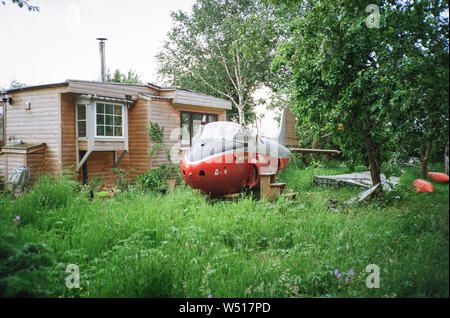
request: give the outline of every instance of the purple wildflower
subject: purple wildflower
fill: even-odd
[[[208,298],[212,298],[212,294],[210,294],[206,297]]]
[[[354,270],[353,269],[349,269],[349,271],[348,271],[350,275],[352,275],[353,277],[354,273]]]
[[[335,276],[339,279],[343,276],[341,275],[343,274],[339,273]]]
[[[189,248],[189,244],[190,243],[186,242],[185,247],[188,248]]]
[[[19,221],[21,220],[21,217],[20,216],[16,216],[16,220]]]
[[[349,281],[349,277],[347,275],[345,278],[345,282],[348,282]]]
[[[338,269],[335,269],[334,274],[336,277],[339,273]]]
[[[211,247],[212,249],[214,245],[212,241],[210,245]]]

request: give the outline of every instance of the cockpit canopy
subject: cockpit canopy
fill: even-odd
[[[205,125],[201,127],[201,128],[193,138],[193,144],[201,140],[208,140],[215,139],[233,141],[243,141],[246,132],[242,126],[238,124],[233,122],[221,121],[217,121]]]

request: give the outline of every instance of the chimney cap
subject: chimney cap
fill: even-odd
[[[106,38],[95,38],[100,41],[104,41],[108,39]]]

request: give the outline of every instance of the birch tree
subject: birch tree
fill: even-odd
[[[198,0],[194,5],[190,13],[179,11],[171,13],[173,25],[161,50],[156,57],[159,65],[158,74],[164,84],[175,85],[224,98],[232,101],[233,109],[230,113],[231,118],[243,124],[251,119],[254,102],[251,95],[260,85],[267,84],[270,80],[270,68],[279,34],[275,19],[270,5],[252,0]]]

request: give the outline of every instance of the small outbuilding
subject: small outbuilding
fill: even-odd
[[[19,164],[30,166],[32,181],[41,173],[57,173],[71,167],[79,172],[79,179],[86,183],[93,177],[102,176],[106,186],[112,186],[115,182],[113,168],[132,170],[132,177],[168,161],[164,151],[160,151],[152,158],[148,152],[151,142],[146,131],[152,121],[164,127],[164,144],[172,153],[181,155],[190,148],[193,136],[201,125],[214,121],[226,121],[226,111],[231,109],[231,102],[226,100],[177,87],[163,87],[152,84],[140,85],[120,83],[68,80],[61,83],[33,86],[6,90],[0,96],[0,178],[6,179],[10,171]],[[20,145],[16,144],[19,140],[24,142]]]

